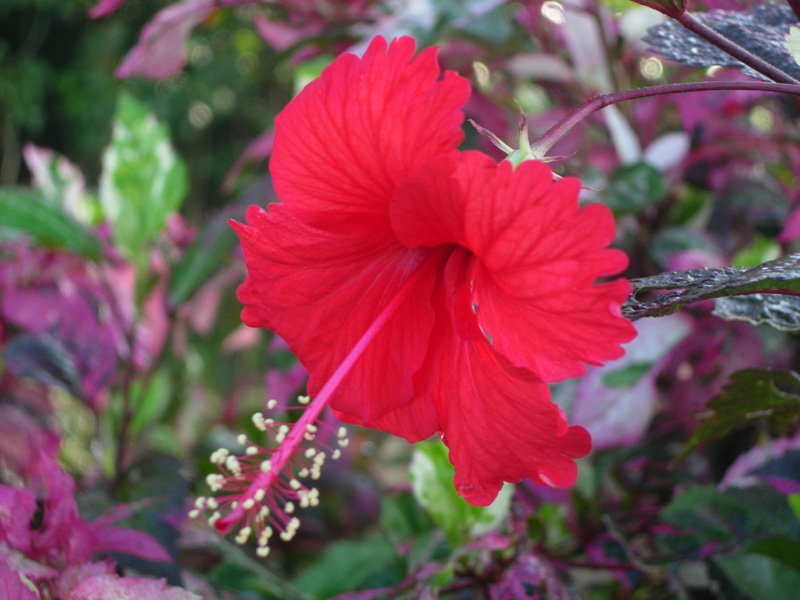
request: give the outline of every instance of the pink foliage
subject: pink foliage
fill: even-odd
[[[572,412],[573,420],[586,428],[591,433],[595,449],[638,444],[644,437],[653,417],[659,409],[659,395],[655,382],[658,373],[669,358],[669,352],[691,333],[694,325],[691,319],[683,315],[678,314],[656,319],[643,319],[635,323],[639,335],[626,346],[626,356],[604,367],[591,367],[585,376],[578,381]],[[625,385],[610,385],[609,380],[615,375],[647,363],[651,364],[640,378]]]
[[[0,553],[0,598],[11,600],[39,600],[38,596],[24,583],[17,572],[13,570],[4,559],[3,555]]]
[[[163,9],[145,26],[135,47],[130,51],[116,71],[116,76],[122,79],[137,75],[156,80],[164,79],[180,72],[187,60],[185,44],[192,30],[217,9],[216,0],[182,0]]]
[[[183,589],[174,587],[167,587],[166,581],[132,577],[119,577],[115,575],[98,575],[85,580],[75,587],[67,600],[203,600],[200,596]]]
[[[98,4],[90,11],[90,17],[94,19],[111,15],[126,1],[124,0],[99,0]]]

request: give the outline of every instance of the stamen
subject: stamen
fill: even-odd
[[[257,543],[257,555],[264,558],[269,552],[268,542],[275,530],[283,541],[292,540],[300,526],[300,519],[292,514],[298,509],[319,506],[319,491],[300,480],[318,480],[328,453],[335,459],[342,455],[340,449],[348,446],[347,431],[343,426],[337,430],[320,420],[320,416],[335,391],[381,329],[441,257],[432,251],[417,267],[363,335],[313,400],[307,396],[301,396],[297,401],[306,408],[296,423],[280,423],[259,413],[253,414],[252,421],[257,430],[265,432],[277,445],[261,446],[247,439],[245,435],[237,435],[237,442],[247,447],[242,456],[236,457],[223,447],[211,454],[211,461],[221,472],[207,476],[206,482],[211,491],[221,494],[216,498],[198,499],[192,511],[213,510],[208,523],[223,535],[240,523],[241,528],[235,538],[237,544],[245,544],[254,532]],[[279,403],[271,398],[266,404],[266,410],[274,410]],[[328,438],[335,449],[324,442]],[[321,435],[324,430],[328,437]]]

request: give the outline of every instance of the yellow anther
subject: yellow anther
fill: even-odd
[[[288,514],[289,514],[293,513],[295,509],[295,505],[291,502],[287,502],[285,506],[284,507],[284,511]]]
[[[237,475],[241,472],[241,468],[238,460],[234,455],[229,455],[225,461],[225,466],[228,470]]]
[[[333,460],[337,460],[341,456],[341,452],[338,448],[334,450],[332,454],[332,458]]]
[[[221,474],[210,474],[206,476],[206,484],[211,490],[215,492],[221,490],[223,486],[225,479]]]
[[[301,488],[301,483],[296,479],[291,479],[289,482],[290,487],[294,490],[297,490]]]
[[[265,494],[265,490],[263,489],[258,489],[254,495],[254,498],[256,502],[260,502],[264,500]]]
[[[307,449],[305,453],[305,457],[310,459],[311,458],[316,454],[316,452],[315,448],[311,447]]]
[[[200,514],[200,510],[196,509],[192,509],[188,514],[189,518],[193,519],[197,518]]]
[[[242,505],[245,510],[249,510],[253,508],[255,505],[255,500],[252,498],[248,498],[250,499],[245,500]]]
[[[266,431],[266,427],[263,413],[257,411],[252,417],[252,421],[255,427],[261,431]]]
[[[239,434],[237,437],[237,443],[241,445],[245,445],[247,442],[247,438],[245,434]]]
[[[265,460],[260,463],[260,471],[264,473],[267,473],[271,471],[272,467],[271,463],[269,459]]]
[[[299,403],[303,405],[306,405],[310,403],[311,399],[309,396],[305,395],[306,396],[302,395],[297,398]]]
[[[337,435],[339,438],[343,438],[347,436],[347,431],[345,427],[344,426],[340,426],[338,430]]]
[[[259,451],[258,447],[254,446],[249,446],[246,450],[245,454],[249,456],[251,456],[256,455]]]
[[[277,406],[278,402],[274,399],[270,399],[267,403],[266,405],[267,409],[272,410]]]
[[[270,552],[270,548],[265,546],[261,546],[256,549],[256,554],[261,558],[266,558]]]
[[[239,531],[235,538],[235,542],[240,545],[242,545],[246,543],[251,533],[251,528],[246,526]]]

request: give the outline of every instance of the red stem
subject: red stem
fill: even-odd
[[[556,142],[574,126],[591,114],[608,106],[622,102],[637,99],[662,95],[709,91],[734,90],[756,91],[782,93],[800,95],[800,85],[795,84],[751,81],[705,81],[692,83],[670,84],[627,90],[619,92],[598,95],[581,105],[563,118],[543,135],[532,147],[533,155],[539,158],[543,158]]]

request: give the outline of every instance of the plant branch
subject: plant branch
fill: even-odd
[[[628,90],[595,96],[574,110],[563,118],[543,135],[532,147],[533,154],[539,158],[543,158],[556,142],[574,126],[591,114],[608,106],[622,102],[661,95],[687,93],[706,91],[737,90],[770,92],[800,95],[800,84],[781,83],[752,81],[704,81],[695,83],[669,84]]]

